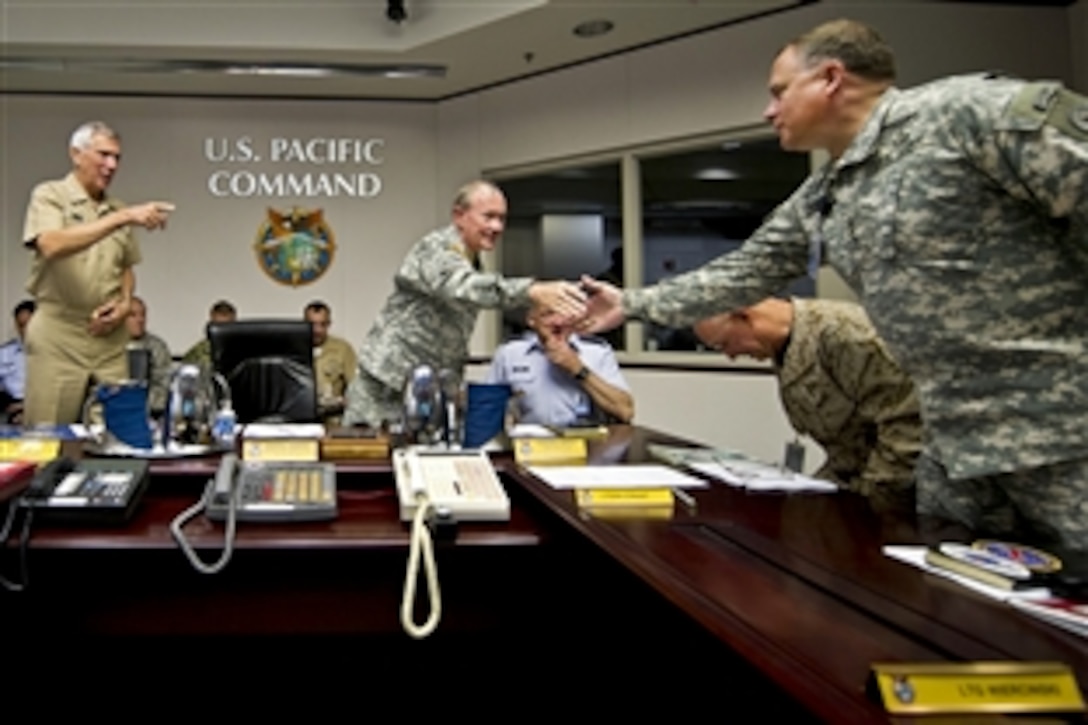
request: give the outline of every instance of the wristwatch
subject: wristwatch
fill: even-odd
[[[584,364],[573,376],[576,380],[580,381],[584,381],[590,375],[590,370]]]

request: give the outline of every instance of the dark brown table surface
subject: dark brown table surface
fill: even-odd
[[[554,491],[504,454],[493,458],[514,503],[510,523],[463,525],[455,541],[440,548],[440,577],[449,587],[449,629],[476,635],[486,630],[502,641],[530,615],[555,627],[538,627],[539,643],[561,636],[579,610],[599,622],[614,621],[612,646],[629,638],[622,628],[650,633],[647,642],[712,642],[746,664],[821,720],[863,722],[884,719],[882,710],[864,691],[873,662],[1040,660],[1067,662],[1083,686],[1088,682],[1088,648],[1083,640],[952,583],[885,557],[880,546],[971,539],[967,532],[910,517],[877,516],[857,495],[756,494],[717,483],[694,491],[695,509],[677,505],[672,518],[598,518],[579,510],[570,491]],[[408,539],[406,526],[399,521],[389,461],[338,462],[339,518],[331,522],[238,526],[235,557],[225,573],[208,577],[191,571],[167,528],[174,517],[197,500],[217,464],[215,458],[152,462],[152,484],[134,519],[125,527],[35,527],[30,543],[34,588],[43,591],[35,606],[89,585],[91,567],[98,586],[120,592],[79,625],[98,633],[160,632],[167,620],[169,633],[224,634],[241,627],[274,634],[285,625],[280,610],[321,602],[323,614],[317,622],[291,622],[292,631],[367,634],[397,631],[396,610]],[[686,444],[665,434],[637,427],[615,426],[607,439],[590,442],[590,463],[645,462],[648,442]],[[224,527],[198,516],[184,530],[207,561],[222,547]],[[245,613],[257,602],[279,602],[255,620]],[[371,573],[368,582],[338,575],[344,571]],[[11,570],[14,543],[9,541],[4,569]],[[718,650],[701,651],[704,657],[719,657]],[[201,604],[213,592],[215,604]]]
[[[880,713],[862,694],[872,662],[1039,660],[1064,662],[1074,669],[1083,688],[1088,681],[1088,641],[1028,617],[1006,605],[884,556],[881,545],[935,543],[942,540],[971,541],[968,531],[911,516],[878,516],[859,495],[753,493],[714,482],[709,489],[691,489],[697,505],[693,511],[678,502],[671,520],[597,518],[578,510],[571,491],[555,491],[525,471],[515,476],[522,487],[570,525],[653,587],[821,716],[836,721],[867,721]],[[590,445],[590,462],[645,462],[647,442],[686,444],[665,434],[640,428],[615,427],[608,439]]]

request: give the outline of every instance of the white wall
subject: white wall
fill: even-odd
[[[178,353],[202,335],[209,306],[218,297],[232,300],[243,316],[301,316],[304,305],[315,297],[325,299],[333,308],[333,332],[358,341],[390,288],[392,275],[410,243],[443,220],[437,209],[448,206],[453,191],[436,187],[436,137],[434,108],[423,104],[108,98],[72,98],[16,96],[4,98],[0,114],[3,143],[2,187],[3,199],[0,296],[8,310],[22,295],[30,254],[20,247],[25,206],[34,182],[65,175],[70,167],[67,151],[68,136],[80,122],[100,117],[121,132],[123,160],[110,192],[129,203],[162,198],[178,204],[164,233],[138,232],[144,259],[137,269],[137,292],[148,302],[150,327]],[[273,282],[258,265],[253,247],[268,207],[285,210],[295,206],[324,209],[324,218],[335,234],[337,249],[329,272],[309,286],[290,287]],[[374,173],[382,180],[382,191],[374,198],[218,198],[208,191],[209,174],[219,170]],[[384,138],[380,164],[325,164],[271,163],[269,145],[272,138]],[[260,162],[211,163],[204,156],[205,138],[234,140],[249,136]]]
[[[484,171],[758,124],[766,101],[766,71],[771,58],[789,38],[823,20],[847,14],[880,27],[898,53],[902,86],[950,73],[998,68],[1025,77],[1057,77],[1085,88],[1086,0],[1069,9],[871,1],[825,2],[433,105],[405,103],[0,96],[0,299],[6,312],[22,296],[28,260],[19,243],[28,191],[35,182],[67,171],[66,140],[73,127],[89,117],[106,119],[123,133],[125,159],[113,190],[128,201],[167,196],[180,206],[165,233],[142,236],[145,260],[138,269],[138,291],[149,301],[151,324],[179,352],[200,335],[210,301],[230,297],[244,315],[296,315],[311,297],[325,298],[334,310],[334,330],[357,345],[390,287],[390,279],[405,250],[422,233],[447,220],[450,197],[457,186]],[[279,207],[292,200],[222,200],[211,198],[204,187],[209,168],[200,151],[205,136],[265,139],[275,136],[385,137],[384,192],[375,199],[293,200],[303,206],[322,206],[341,246],[331,271],[313,286],[294,289],[274,284],[256,267],[251,246],[268,205]],[[629,374],[638,400],[637,422],[777,461],[787,432],[770,377],[635,370]],[[490,335],[480,326],[472,350],[482,355],[490,351]]]

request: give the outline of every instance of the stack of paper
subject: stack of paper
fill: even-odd
[[[731,485],[743,487],[753,491],[819,492],[830,493],[838,490],[838,486],[831,482],[806,476],[784,469],[753,461],[735,460],[724,460],[711,462],[697,462],[688,464],[690,468],[704,474],[721,480]]]
[[[534,475],[555,489],[593,489],[616,488],[623,489],[646,488],[704,488],[708,486],[705,481],[664,466],[652,465],[604,465],[600,466],[531,466],[527,469]]]
[[[649,444],[646,449],[652,457],[675,466],[686,467],[729,484],[757,491],[814,492],[834,492],[839,489],[834,483],[802,475],[789,470],[750,459],[740,452],[724,449],[694,448],[656,444]]]

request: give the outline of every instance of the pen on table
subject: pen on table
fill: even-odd
[[[673,488],[674,496],[686,506],[690,508],[695,508],[697,503],[695,498],[680,488]]]

